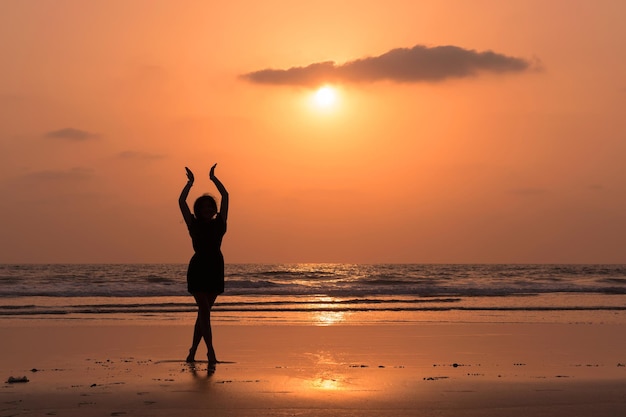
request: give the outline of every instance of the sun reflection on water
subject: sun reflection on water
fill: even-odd
[[[341,323],[346,321],[345,312],[341,311],[333,311],[333,309],[337,307],[337,300],[332,297],[321,297],[317,300],[319,311],[313,312],[312,318],[314,323],[319,326],[328,326]]]
[[[318,370],[314,378],[309,381],[310,387],[317,391],[341,391],[346,389],[345,382],[346,376],[337,370],[341,365],[333,353],[324,351],[321,351],[310,356],[314,358],[313,362],[314,367]]]
[[[321,326],[328,326],[346,321],[344,317],[345,313],[344,312],[324,311],[321,312],[316,312],[314,316],[314,321],[316,325]]]
[[[321,390],[332,391],[338,391],[343,389],[342,383],[336,379],[329,379],[321,377],[312,381],[313,388]]]

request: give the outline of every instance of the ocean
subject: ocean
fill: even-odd
[[[226,268],[226,292],[218,298],[212,314],[213,323],[262,324],[298,323],[315,325],[426,322],[542,322],[603,323],[626,322],[626,265],[546,265],[374,264],[228,264]],[[57,320],[140,321],[153,320],[192,323],[195,313],[193,298],[186,292],[186,264],[0,264],[0,318],[15,323],[37,320]]]

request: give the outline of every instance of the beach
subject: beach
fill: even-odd
[[[492,323],[470,322],[355,325],[348,323],[326,325],[300,324],[214,324],[214,343],[221,363],[211,370],[206,362],[185,364],[192,322],[167,323],[156,319],[151,321],[45,320],[6,320],[0,326],[2,341],[0,364],[3,379],[0,392],[0,417],[23,416],[352,416],[617,416],[626,413],[626,325],[611,323]],[[6,382],[11,378],[27,377],[28,382]],[[197,359],[206,353],[201,346]]]

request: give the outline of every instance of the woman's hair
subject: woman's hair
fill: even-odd
[[[210,205],[214,210],[217,214],[217,205],[216,201],[214,197],[208,194],[204,194],[195,200],[193,207],[194,211],[194,213],[197,213],[202,205]]]

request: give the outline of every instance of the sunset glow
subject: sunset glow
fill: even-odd
[[[626,2],[453,0],[339,2],[322,0],[308,4],[304,15],[299,2],[278,0],[269,7],[263,2],[159,2],[158,7],[146,7],[144,2],[98,2],[61,0],[53,2],[14,1],[1,4],[0,25],[4,28],[0,74],[0,191],[5,197],[0,205],[3,227],[0,263],[81,263],[188,262],[191,246],[176,201],[186,180],[185,166],[197,174],[188,202],[205,193],[218,195],[207,173],[214,163],[231,196],[231,216],[222,249],[227,263],[570,263],[626,263],[626,177],[623,173],[626,91],[624,50]]]

